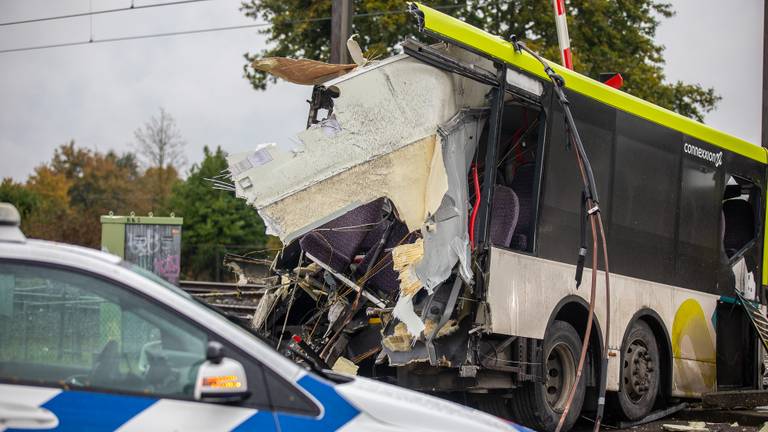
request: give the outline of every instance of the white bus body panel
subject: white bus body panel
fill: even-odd
[[[713,320],[718,296],[611,273],[611,318],[609,346],[613,356],[609,356],[607,390],[618,391],[620,372],[620,347],[629,323],[637,311],[645,308],[653,310],[659,315],[672,344],[673,360],[673,379],[672,392],[674,396],[698,397],[702,393],[716,390],[715,345],[716,341]],[[575,265],[552,261],[498,248],[492,248],[489,285],[487,299],[489,305],[491,329],[493,333],[543,339],[549,321],[555,308],[565,296],[576,295],[588,301],[590,292],[591,270],[585,267],[581,288],[575,289]],[[600,271],[597,278],[596,315],[601,331],[605,331],[605,298],[604,273]],[[578,328],[576,332],[583,333],[584,328]]]

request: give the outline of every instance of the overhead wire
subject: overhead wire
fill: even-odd
[[[0,54],[15,52],[38,50],[44,49],[103,43],[155,38],[184,35],[232,30],[250,28],[265,27],[272,24],[267,23],[252,24],[233,26],[208,28],[182,31],[158,33],[118,37],[101,39],[95,39],[87,41],[68,42],[64,43],[33,46],[27,47],[6,49],[0,50]]]
[[[154,38],[175,36],[244,29],[267,27],[273,25],[270,23],[257,23],[253,24],[249,24],[198,29],[127,36],[99,39],[93,39],[85,41],[66,42],[64,43],[39,45],[26,47],[5,49],[0,50],[0,54],[56,48],[84,45],[99,43],[105,43]],[[404,10],[393,10],[389,11],[384,11],[355,14],[353,18],[373,17],[378,16],[408,13]],[[284,21],[281,25],[286,25],[325,21],[331,21],[331,16],[314,18]],[[436,9],[454,9],[465,5],[450,5],[452,6],[436,7]],[[196,1],[211,1],[209,0],[193,0]]]
[[[144,9],[178,5],[208,1],[213,1],[211,0],[179,0],[163,3],[159,3],[135,6],[133,4],[128,7],[108,9],[96,11],[89,10],[89,12],[75,13],[71,14],[47,17],[4,22],[0,23],[0,27],[7,26],[58,20],[97,15]]]

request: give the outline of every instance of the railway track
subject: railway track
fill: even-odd
[[[266,290],[265,284],[253,284],[239,285],[234,283],[218,282],[194,281],[182,280],[179,284],[180,288],[197,298],[215,307],[227,310],[234,314],[246,319],[252,318],[253,312],[257,309],[258,301]]]
[[[192,281],[185,280],[179,281],[179,287],[190,294],[222,294],[229,293],[232,295],[255,292],[263,293],[265,286],[264,284],[251,284],[239,285],[234,283],[222,282]]]

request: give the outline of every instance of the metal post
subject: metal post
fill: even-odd
[[[501,125],[503,116],[506,72],[506,65],[497,65],[497,72],[498,86],[491,89],[492,99],[491,104],[491,111],[489,121],[489,130],[486,147],[486,152],[484,164],[484,172],[481,199],[479,210],[478,231],[477,239],[483,249],[488,249],[490,240],[489,235],[490,213],[493,192],[496,176],[497,155],[501,133]]]
[[[216,248],[216,258],[215,277],[215,281],[217,282],[221,282],[221,262],[220,249],[221,245],[217,245]]]
[[[332,0],[331,35],[331,50],[330,63],[339,64],[345,64],[349,63],[349,58],[348,51],[346,47],[346,43],[351,34],[352,22],[352,0]]]

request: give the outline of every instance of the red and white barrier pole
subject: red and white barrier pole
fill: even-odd
[[[570,39],[568,33],[566,17],[565,0],[552,0],[555,12],[555,20],[561,57],[563,66],[569,69],[573,70],[572,58],[570,46]]]

